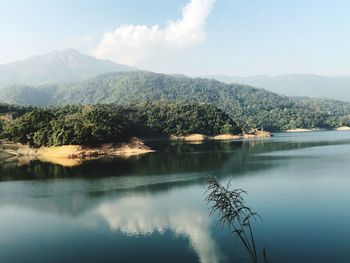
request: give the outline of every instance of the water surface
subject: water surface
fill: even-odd
[[[239,241],[224,228],[216,226],[217,217],[208,215],[208,207],[205,202],[205,186],[209,176],[215,176],[224,183],[231,179],[233,186],[248,190],[247,203],[261,215],[263,222],[257,222],[254,227],[259,250],[266,245],[271,262],[350,262],[348,251],[350,244],[350,132],[317,132],[313,133],[278,134],[272,139],[246,141],[208,142],[201,144],[149,142],[157,152],[135,158],[123,159],[117,158],[86,162],[81,166],[69,168],[37,161],[26,162],[7,161],[0,154],[0,262],[225,262],[250,262]]]

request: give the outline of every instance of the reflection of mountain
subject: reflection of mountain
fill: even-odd
[[[136,159],[121,160],[121,159],[88,162],[79,167],[68,168],[37,162],[17,167],[1,165],[0,176],[3,180],[0,184],[0,214],[4,215],[13,210],[19,221],[4,224],[25,229],[41,229],[34,220],[42,219],[48,229],[52,228],[66,230],[64,240],[73,239],[76,233],[69,233],[71,229],[79,228],[81,232],[99,236],[103,248],[105,240],[111,252],[127,257],[145,245],[151,243],[146,250],[158,249],[157,244],[164,242],[164,249],[178,253],[186,253],[202,262],[226,262],[221,257],[224,251],[226,257],[235,258],[234,254],[240,255],[239,246],[228,245],[222,230],[213,229],[216,219],[208,216],[208,207],[205,206],[203,185],[209,175],[215,175],[222,178],[243,176],[242,180],[237,179],[239,185],[250,192],[253,203],[268,224],[281,222],[290,215],[274,218],[268,213],[278,213],[282,207],[288,206],[294,212],[296,206],[299,213],[304,213],[306,204],[299,205],[295,198],[279,200],[282,189],[291,191],[291,196],[298,195],[304,191],[313,189],[313,184],[299,189],[304,183],[305,177],[290,188],[284,186],[293,180],[298,181],[297,175],[316,167],[326,170],[328,165],[335,166],[340,174],[346,175],[346,166],[342,166],[348,159],[350,133],[318,133],[300,135],[278,135],[271,140],[261,140],[219,143],[213,142],[196,145],[164,143],[158,145],[159,152]],[[334,155],[338,156],[333,163],[325,160]],[[22,237],[27,238],[28,232],[23,232]],[[249,181],[250,189],[243,187]],[[57,232],[48,238],[57,238]],[[318,175],[317,180],[323,182],[322,177]],[[329,186],[321,184],[324,190]],[[36,240],[43,240],[40,234]],[[6,222],[5,215],[1,221]],[[63,247],[57,246],[53,250]]]
[[[134,176],[136,175],[110,177],[87,180],[79,178],[75,179],[39,180],[34,181],[4,182],[0,183],[0,206],[9,204],[55,214],[62,214],[72,216],[78,216],[99,206],[105,199],[122,197],[130,193],[136,193],[140,194],[151,193],[165,193],[172,189],[186,186],[197,183],[204,180],[208,177],[202,177],[195,174],[179,175],[175,175],[147,176]]]
[[[0,186],[0,205],[9,203],[48,212],[77,216],[100,205],[104,198],[121,197],[129,193],[150,193],[154,194],[168,192],[174,189],[180,189],[195,185],[201,185],[205,183],[209,175],[214,175],[222,178],[235,176],[252,175],[257,172],[271,169],[284,164],[297,156],[275,155],[270,153],[283,151],[287,153],[292,150],[318,146],[325,146],[343,144],[350,144],[348,140],[334,141],[301,141],[297,142],[283,141],[277,137],[272,140],[264,140],[218,143],[206,143],[199,145],[176,144],[172,145],[167,144],[159,146],[162,151],[135,159],[118,159],[88,162],[79,167],[67,168],[46,163],[36,162],[20,166],[12,166],[0,165],[0,175],[2,182]],[[10,180],[23,180],[18,182]],[[277,162],[276,158],[282,160]]]
[[[92,196],[79,193],[79,187],[73,183],[76,193],[72,194],[64,193],[68,183],[61,182],[61,191],[59,195],[56,186],[45,183],[35,182],[36,186],[30,186],[36,189],[37,196],[30,196],[25,192],[20,196],[6,198],[7,194],[0,191],[0,208],[20,208],[24,211],[28,211],[48,215],[56,221],[74,215],[74,221],[88,228],[95,228],[104,221],[111,231],[119,231],[126,235],[135,238],[143,236],[150,237],[154,234],[164,235],[170,232],[187,244],[187,239],[190,245],[188,249],[198,254],[199,262],[206,263],[223,262],[223,257],[210,233],[211,218],[203,201],[204,188],[200,187],[174,189],[166,192],[157,193],[145,191],[117,192],[111,192],[102,196],[97,195]],[[104,180],[99,187],[109,184]],[[16,190],[26,190],[27,186],[23,185],[22,189]]]
[[[36,161],[26,165],[18,166],[7,166],[0,162],[0,205],[9,204],[14,204],[52,213],[78,216],[87,211],[94,209],[102,203],[104,199],[120,197],[130,193],[146,193],[159,194],[196,185],[203,185],[210,174],[221,178],[256,174],[260,171],[268,170],[284,165],[296,156],[264,154],[279,151],[289,152],[294,149],[302,149],[310,147],[343,144],[350,144],[348,140],[334,141],[321,141],[317,140],[293,142],[279,139],[278,135],[274,140],[264,140],[216,143],[206,143],[199,145],[177,144],[170,144],[158,145],[160,151],[137,159],[117,159],[88,162],[78,167],[68,168]]]
[[[226,262],[220,255],[225,255],[232,262],[246,262],[244,253],[233,237],[227,238],[228,233],[220,228],[215,228],[216,218],[210,218],[204,200],[204,183],[208,174],[220,176],[221,178],[238,176],[233,180],[233,186],[241,187],[249,192],[247,201],[265,219],[263,224],[257,224],[257,247],[267,244],[270,255],[278,262],[302,262],[307,258],[312,258],[311,262],[320,262],[343,255],[346,263],[347,255],[348,233],[343,231],[347,229],[349,216],[347,212],[349,195],[347,189],[350,133],[324,133],[278,135],[271,140],[262,140],[226,143],[204,143],[200,145],[158,145],[164,150],[137,160],[90,162],[78,168],[70,169],[39,163],[17,167],[2,167],[0,177],[6,177],[0,184],[0,262],[14,262],[22,260],[5,260],[9,258],[29,258],[37,262],[50,262],[56,258],[62,262],[61,253],[67,259],[90,262]],[[345,244],[340,250],[334,239]],[[330,228],[328,223],[337,221],[337,226]],[[18,180],[10,181],[12,172]]]

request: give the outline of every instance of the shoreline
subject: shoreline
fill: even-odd
[[[336,128],[336,131],[350,131],[350,127],[348,126],[343,126]]]
[[[331,131],[350,131],[350,127],[348,126],[340,126],[342,127],[334,128],[327,128],[329,129],[323,128],[299,128],[284,130],[278,131],[276,132],[289,133],[297,133],[310,132],[314,132]]]
[[[33,148],[28,145],[26,145],[9,141],[0,141],[0,149],[14,158],[31,159],[37,159],[49,162],[63,164],[66,166],[72,166],[77,165],[83,161],[105,157],[114,157],[112,156],[127,157],[136,156],[148,153],[154,152],[154,150],[144,144],[144,141],[138,138],[134,137],[128,143],[104,144],[98,147],[95,147],[83,145],[68,145],[47,147]],[[200,142],[215,140],[216,141],[222,141],[248,139],[263,138],[269,138],[273,136],[270,132],[260,131],[253,132],[255,133],[237,135],[229,134],[224,134],[213,136],[207,136],[200,134],[192,134],[185,136],[171,136],[165,139],[169,141]]]
[[[315,132],[322,131],[325,129],[317,128],[294,128],[296,129],[291,129],[285,130],[286,133],[290,133],[305,132]]]
[[[193,143],[201,143],[207,141],[225,141],[236,140],[259,139],[270,138],[274,135],[270,132],[264,131],[255,131],[255,132],[236,135],[230,134],[221,134],[214,136],[208,136],[201,134],[191,134],[184,136],[171,136],[163,138],[148,138],[144,140],[135,137],[130,139],[129,143],[114,143],[104,144],[98,147],[82,145],[68,145],[47,147],[33,148],[29,146],[9,141],[0,141],[0,151],[7,155],[9,160],[16,158],[37,160],[61,164],[65,166],[72,166],[81,164],[82,161],[96,159],[106,157],[124,157],[126,158],[145,154],[155,152],[154,150],[144,144],[144,141],[175,141]],[[295,133],[329,131],[350,131],[350,127],[346,126],[328,130],[319,128],[307,129],[300,128],[280,131],[278,131],[284,133]]]
[[[173,141],[193,142],[214,141],[223,141],[234,140],[251,139],[266,138],[270,138],[273,136],[272,133],[264,131],[256,131],[253,133],[249,133],[236,135],[232,134],[222,134],[214,136],[208,136],[201,134],[192,134],[185,136],[174,136],[174,135],[169,137],[168,140]]]
[[[106,157],[111,157],[115,156],[129,158],[127,157],[136,156],[148,153],[155,152],[151,148],[145,145],[142,140],[133,137],[128,143],[108,144],[104,144],[99,147],[94,147],[82,145],[68,145],[48,147],[33,148],[29,146],[18,143],[14,143],[9,141],[2,141],[0,145],[0,149],[4,152],[12,156],[10,159],[15,158],[25,160],[33,160],[37,159],[45,162],[49,162],[69,167],[79,165],[84,161]]]
[[[81,165],[84,161],[112,157],[117,157],[126,158],[143,155],[148,153],[155,152],[154,150],[144,144],[144,141],[164,141],[185,142],[191,144],[200,144],[209,141],[226,141],[241,140],[258,139],[271,138],[274,134],[264,131],[255,131],[255,132],[237,135],[229,134],[222,134],[214,136],[206,136],[202,134],[190,134],[186,136],[173,136],[158,138],[147,138],[143,140],[135,137],[130,139],[129,143],[114,143],[104,144],[98,147],[82,145],[68,145],[48,147],[34,148],[19,143],[15,143],[10,141],[0,140],[0,153],[2,153],[1,160],[8,161],[17,161],[25,163],[36,160],[61,165],[67,167],[71,167]],[[277,131],[277,133],[303,133],[327,131],[350,131],[350,127],[346,126],[342,126],[334,129],[295,129],[287,131]]]

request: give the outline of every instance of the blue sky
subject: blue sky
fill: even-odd
[[[79,0],[0,0],[0,63],[5,63],[56,49],[75,48],[85,53],[150,70],[168,73],[249,75],[266,74],[311,73],[325,75],[350,75],[350,15],[350,1],[340,0],[176,0],[169,1],[153,0],[104,1]]]

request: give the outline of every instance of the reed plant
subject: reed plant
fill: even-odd
[[[252,221],[261,220],[261,217],[249,207],[247,205],[243,197],[248,193],[242,189],[231,189],[231,180],[225,185],[221,185],[216,177],[210,177],[206,192],[206,199],[207,203],[210,207],[210,215],[217,213],[219,217],[218,224],[227,225],[231,233],[236,234],[248,253],[252,263],[258,263],[259,261],[256,244],[253,231]],[[268,263],[267,251],[264,247],[262,254],[263,262]]]

